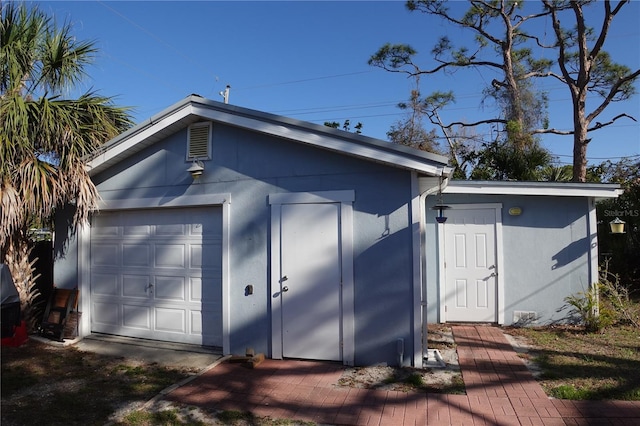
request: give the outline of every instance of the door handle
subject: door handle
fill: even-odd
[[[282,289],[282,292],[287,292],[289,290],[288,286],[284,286]]]

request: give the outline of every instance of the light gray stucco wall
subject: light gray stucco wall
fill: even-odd
[[[445,195],[444,202],[449,205],[462,204],[497,203],[502,204],[502,233],[503,263],[505,326],[513,323],[514,311],[535,312],[538,318],[534,325],[568,321],[568,310],[564,309],[566,296],[587,290],[589,286],[589,251],[591,245],[597,243],[595,235],[590,235],[588,222],[589,202],[587,198],[576,197],[483,195],[457,195]],[[431,209],[435,202],[435,197],[428,197],[427,202],[427,272],[428,323],[438,323],[438,274],[436,212]],[[508,212],[511,207],[521,207],[522,215],[512,217]]]
[[[231,353],[243,354],[247,346],[267,354],[271,352],[271,321],[268,310],[270,294],[270,210],[267,196],[276,193],[347,190],[355,190],[354,216],[355,334],[355,363],[361,365],[385,362],[396,363],[396,338],[405,338],[406,361],[411,361],[412,323],[412,246],[410,225],[411,173],[406,171],[216,123],[213,132],[213,155],[211,160],[204,161],[205,173],[195,184],[186,170],[192,163],[185,161],[187,129],[182,130],[93,177],[104,200],[156,198],[173,199],[191,195],[231,193],[230,215],[230,297]],[[74,266],[71,261],[56,264],[55,273],[59,276],[69,276]],[[254,288],[253,295],[245,295],[245,288],[250,283]]]

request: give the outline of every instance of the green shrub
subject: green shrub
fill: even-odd
[[[580,317],[587,331],[592,332],[598,332],[613,324],[613,316],[610,310],[600,306],[599,300],[600,292],[600,284],[596,284],[587,291],[574,294],[565,298],[565,302],[574,308],[569,312]]]
[[[608,260],[600,270],[600,281],[585,292],[579,292],[564,299],[572,308],[571,313],[580,317],[587,331],[598,332],[612,325],[619,324],[627,324],[640,328],[640,311],[630,298],[630,289],[621,283],[618,275],[608,272]]]
[[[405,382],[410,385],[414,387],[419,388],[423,387],[425,384],[421,374],[417,373],[412,373],[414,374],[409,375],[406,380]]]

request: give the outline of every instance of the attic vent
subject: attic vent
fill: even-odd
[[[211,143],[211,123],[197,123],[189,126],[188,138],[187,160],[202,159],[210,159]]]

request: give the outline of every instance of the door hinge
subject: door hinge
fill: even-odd
[[[445,307],[445,313],[446,313],[448,308],[446,304]]]

